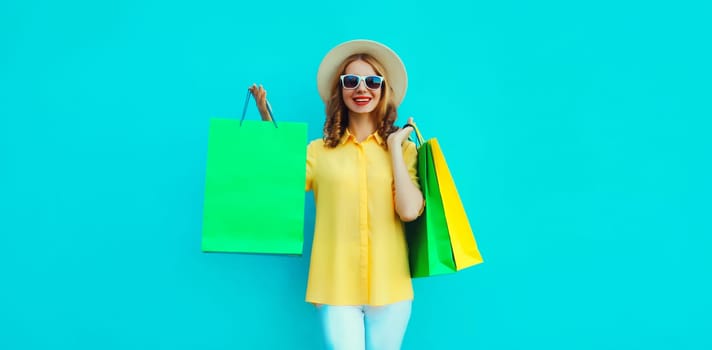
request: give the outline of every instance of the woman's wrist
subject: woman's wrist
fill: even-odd
[[[259,110],[261,117],[263,121],[270,121],[272,120],[270,116],[268,111],[265,109],[259,108]]]
[[[392,153],[396,152],[394,151],[402,152],[402,144],[400,143],[392,142],[388,142],[387,140],[388,150]]]

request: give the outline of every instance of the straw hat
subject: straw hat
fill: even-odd
[[[385,78],[386,86],[390,86],[393,91],[393,100],[396,106],[399,106],[404,97],[407,89],[407,75],[404,64],[396,53],[386,46],[378,42],[370,40],[352,40],[340,44],[330,50],[323,59],[319,67],[317,74],[317,86],[322,100],[326,103],[330,96],[334,81],[334,75],[342,73],[336,71],[346,58],[354,54],[361,53],[368,54],[372,56],[383,65]]]

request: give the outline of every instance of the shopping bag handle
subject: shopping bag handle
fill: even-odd
[[[412,127],[414,130],[416,134],[416,140],[417,146],[419,146],[425,143],[425,142],[419,130],[415,124],[408,123],[403,126],[403,128],[410,127]]]
[[[243,110],[242,116],[240,120],[240,127],[245,118],[248,105],[250,98],[252,95],[251,91],[248,88],[248,90]],[[273,123],[276,128],[278,127],[275,119],[274,119],[271,107],[268,101],[266,101],[266,104],[269,115]]]

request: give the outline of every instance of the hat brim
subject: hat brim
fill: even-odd
[[[317,87],[322,100],[326,103],[329,99],[335,81],[334,76],[341,73],[336,71],[346,58],[355,54],[362,53],[370,55],[383,65],[387,86],[390,86],[393,92],[393,101],[397,107],[399,106],[405,95],[407,88],[407,75],[404,64],[398,55],[392,50],[386,46],[375,41],[358,39],[345,42],[331,49],[322,60],[317,73]]]

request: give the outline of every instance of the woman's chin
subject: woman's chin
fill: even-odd
[[[361,106],[357,105],[349,105],[347,106],[352,113],[359,114],[368,114],[374,111],[376,107],[370,104],[368,105]]]

